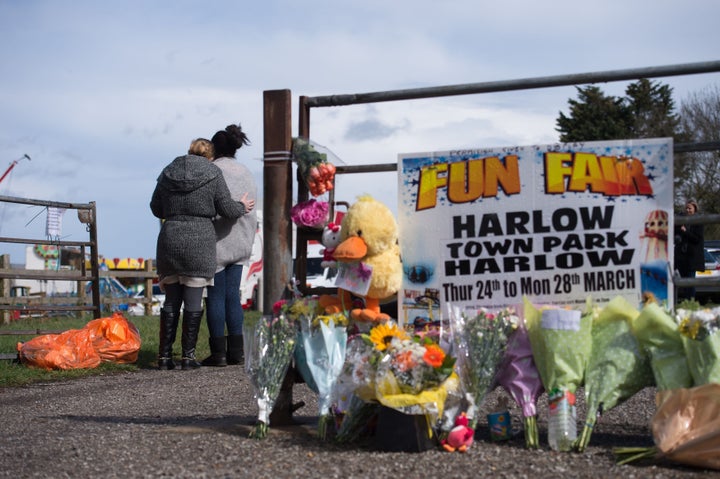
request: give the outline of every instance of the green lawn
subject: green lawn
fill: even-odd
[[[142,340],[137,362],[133,364],[102,363],[99,367],[91,369],[58,370],[50,371],[28,367],[10,360],[0,360],[0,387],[18,386],[38,382],[56,381],[93,375],[106,374],[121,371],[135,371],[141,369],[155,368],[159,342],[159,316],[129,316],[126,318],[138,328]],[[0,326],[0,331],[63,331],[82,328],[91,318],[56,317],[58,318],[25,318]],[[17,353],[17,344],[32,339],[36,335],[10,335],[0,334],[0,353]],[[208,334],[205,321],[203,319],[195,355],[201,360],[209,355]],[[261,316],[259,312],[251,311],[245,313],[246,320],[252,321]],[[178,332],[174,348],[176,359],[180,354],[180,327]]]

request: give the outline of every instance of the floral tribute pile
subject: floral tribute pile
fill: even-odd
[[[654,302],[636,307],[619,297],[600,307],[589,299],[581,310],[532,303],[527,297],[518,312],[512,309],[461,311],[448,306],[448,330],[438,334],[426,334],[392,320],[359,325],[345,313],[326,315],[315,297],[299,297],[277,303],[273,316],[246,326],[246,368],[255,387],[259,410],[258,425],[252,436],[266,437],[271,411],[284,376],[293,361],[311,389],[318,394],[318,438],[354,444],[372,437],[389,410],[414,420],[402,423],[408,437],[420,437],[447,451],[468,451],[477,441],[478,416],[490,391],[502,386],[522,410],[526,448],[548,447],[563,451],[583,452],[591,442],[592,431],[604,414],[646,387],[656,387],[658,409],[651,425],[656,448],[620,448],[615,451],[621,464],[642,458],[664,458],[699,467],[720,469],[720,446],[717,442],[720,416],[720,308],[667,311]],[[548,437],[539,437],[536,401],[544,393],[549,394]],[[575,418],[575,395],[583,388],[587,413],[585,418]]]

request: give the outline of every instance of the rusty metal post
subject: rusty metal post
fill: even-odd
[[[264,262],[263,285],[263,314],[267,315],[272,314],[272,305],[281,298],[291,277],[292,263],[292,227],[290,221],[290,212],[293,197],[291,147],[292,143],[291,128],[291,90],[264,90],[264,155],[263,178],[263,235],[264,239],[263,252]]]

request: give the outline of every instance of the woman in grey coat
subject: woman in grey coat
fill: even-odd
[[[182,349],[181,369],[193,369],[200,366],[194,355],[202,314],[202,294],[205,287],[212,284],[216,266],[216,238],[212,220],[218,215],[227,218],[238,218],[254,208],[254,201],[244,197],[239,201],[233,201],[220,169],[209,161],[214,152],[211,143],[205,139],[199,139],[192,142],[188,155],[178,157],[164,168],[157,181],[150,205],[153,214],[163,221],[157,242],[156,263],[161,286],[165,289],[166,299],[161,310],[158,367],[162,369],[173,369],[172,351],[181,312],[184,306],[181,343]]]

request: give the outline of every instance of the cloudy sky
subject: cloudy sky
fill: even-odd
[[[293,97],[293,135],[297,134],[297,98],[486,82],[720,60],[719,2],[715,0],[606,0],[602,2],[507,0],[503,1],[463,0],[264,1],[198,0],[97,2],[93,0],[0,0],[0,173],[26,153],[32,161],[21,160],[0,185],[0,195],[97,204],[100,253],[105,256],[154,258],[159,223],[147,207],[159,172],[173,158],[184,153],[193,138],[207,137],[231,123],[241,123],[253,143],[238,152],[238,159],[248,164],[262,185],[262,99],[264,90],[289,89]],[[573,87],[312,109],[311,139],[331,149],[345,164],[394,163],[398,154],[461,148],[543,144],[556,142],[555,119],[577,93]],[[358,194],[370,192],[396,209],[397,191],[394,173],[339,177],[336,198],[352,203]],[[45,235],[45,213],[37,207],[0,204],[0,236],[37,238]],[[678,106],[689,94],[720,83],[719,73],[657,79],[673,88]],[[63,218],[62,240],[83,241],[88,237],[72,212]],[[0,253],[9,253],[13,263],[24,264],[24,248],[0,243]],[[600,85],[608,94],[623,95],[626,82]]]

